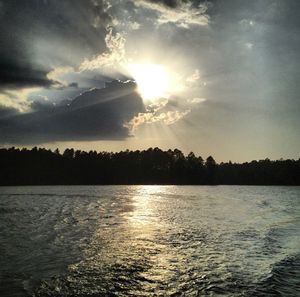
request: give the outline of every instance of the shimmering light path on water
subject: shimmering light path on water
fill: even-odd
[[[179,186],[98,186],[72,187],[59,186],[55,187],[0,187],[0,274],[1,278],[0,295],[4,296],[300,296],[300,187],[247,187],[229,186],[207,187]]]

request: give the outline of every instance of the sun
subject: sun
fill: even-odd
[[[136,82],[138,87],[138,91],[144,100],[153,100],[168,96],[168,92],[170,85],[170,83],[167,71],[164,66],[157,64],[128,64],[128,70]]]

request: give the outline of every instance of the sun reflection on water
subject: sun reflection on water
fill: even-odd
[[[259,188],[247,188],[240,194],[241,188],[219,187],[133,186],[99,187],[99,198],[94,194],[87,199],[57,199],[64,211],[69,211],[62,217],[73,218],[68,229],[75,223],[74,231],[70,235],[81,230],[80,248],[83,252],[77,256],[80,261],[68,266],[67,279],[63,276],[45,283],[38,290],[36,297],[49,296],[148,296],[214,296],[221,292],[223,296],[258,295],[252,292],[254,287],[265,288],[266,283],[272,290],[277,283],[281,291],[286,278],[289,285],[297,284],[292,269],[298,269],[299,258],[290,258],[297,250],[288,250],[284,244],[297,234],[298,226],[295,222],[299,209],[294,198],[299,196],[299,192],[294,190],[296,196],[285,197],[284,202],[273,194],[272,190]],[[61,221],[59,226],[66,236],[65,221]],[[41,197],[51,205],[54,198]],[[262,191],[266,191],[263,197],[268,204],[261,204]],[[263,219],[258,219],[258,214],[263,215]],[[278,206],[285,207],[281,212]],[[69,236],[67,243],[74,238]],[[250,192],[252,199],[248,199]]]
[[[136,227],[142,225],[145,229],[147,226],[152,227],[157,221],[157,217],[156,208],[155,204],[161,202],[161,198],[160,194],[164,191],[162,186],[154,185],[156,186],[141,186],[137,188],[137,194],[133,197],[133,201],[134,209],[128,218],[130,223]]]
[[[140,283],[141,287],[133,288],[129,292],[135,296],[144,296],[144,292],[161,292],[159,286],[162,284],[170,283],[172,279],[177,272],[177,264],[173,262],[176,257],[173,253],[172,249],[167,248],[165,238],[173,227],[166,221],[161,210],[165,200],[165,196],[168,191],[168,187],[155,185],[153,186],[141,186],[137,188],[136,194],[133,198],[133,210],[128,217],[127,232],[130,236],[130,244],[134,253],[132,254],[133,262],[138,261],[143,263],[144,267],[139,273],[140,278],[148,281]]]

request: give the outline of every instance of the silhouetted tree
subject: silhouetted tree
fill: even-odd
[[[63,152],[63,157],[69,159],[73,159],[74,155],[74,149],[67,149],[69,148],[65,149],[64,154]]]
[[[217,165],[215,161],[212,156],[209,156],[206,160],[205,164],[206,170],[206,178],[205,180],[207,184],[215,184],[216,182]]]
[[[193,184],[197,185],[208,184],[267,185],[300,185],[300,160],[284,160],[272,161],[268,159],[248,162],[240,164],[230,162],[217,164],[211,155],[204,162],[202,157],[190,152],[186,157],[179,149],[164,151],[156,147],[141,151],[123,151],[116,153],[91,151],[87,152],[73,149],[67,149],[60,155],[58,148],[53,152],[44,148],[35,147],[30,150],[25,148],[20,149],[14,147],[0,149],[0,185],[33,185],[76,184]]]

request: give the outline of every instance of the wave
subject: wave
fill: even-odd
[[[262,297],[266,296],[271,297],[276,296],[293,297],[300,296],[300,253],[293,256],[289,256],[274,265],[269,275],[264,279],[256,285],[254,291],[250,293],[249,297]]]

